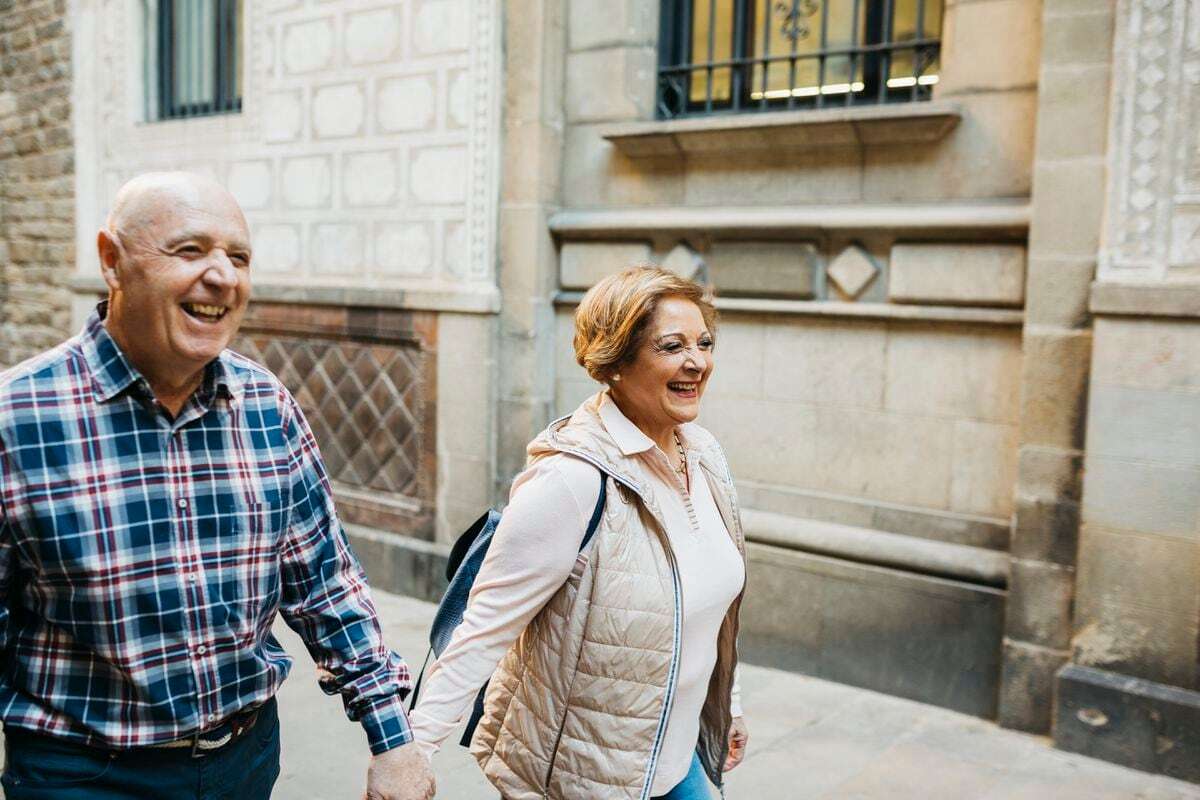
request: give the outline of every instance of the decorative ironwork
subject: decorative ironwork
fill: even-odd
[[[919,101],[930,99],[938,79],[943,0],[663,0],[660,33],[657,115],[663,119],[702,114],[729,113]]]
[[[777,2],[774,7],[775,12],[781,16],[781,32],[788,38],[793,41],[807,38],[812,33],[807,19],[811,17],[818,11],[819,5],[813,0],[793,0],[791,4],[784,2]]]

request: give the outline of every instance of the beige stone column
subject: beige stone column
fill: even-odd
[[[1106,142],[1114,4],[1109,0],[1045,0],[1027,282],[1027,300],[1022,377],[1019,460],[1011,544],[1011,575],[1005,631],[999,722],[1008,727],[1041,732],[1050,728],[1054,672],[1068,659],[1071,636],[1089,364],[1092,336],[1087,293],[1095,271],[1104,204]]]
[[[554,323],[553,296],[557,286],[557,256],[547,219],[559,206],[563,117],[565,10],[563,0],[507,0],[504,5],[504,107],[498,278],[503,304],[500,320],[497,426],[497,500],[505,499],[510,479],[524,466],[524,445],[548,423],[554,396]]]

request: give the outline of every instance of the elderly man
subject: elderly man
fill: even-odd
[[[0,375],[0,706],[8,757],[2,780],[8,800],[27,798],[267,798],[279,773],[279,728],[274,696],[292,663],[270,632],[277,608],[302,639],[324,673],[323,690],[341,694],[348,716],[364,726],[372,754],[367,780],[368,798],[429,798],[434,782],[412,739],[401,701],[410,687],[407,665],[385,647],[364,577],[336,517],[329,483],[315,441],[295,400],[268,370],[225,349],[239,328],[250,294],[251,250],[246,222],[234,198],[213,182],[187,174],[167,173],[137,177],[121,189],[97,247],[109,294],[77,337]]]

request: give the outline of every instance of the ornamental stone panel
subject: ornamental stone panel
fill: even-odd
[[[336,138],[353,136],[362,132],[364,126],[366,106],[363,88],[360,84],[344,84],[318,88],[313,94],[313,128],[316,138]]]
[[[330,156],[305,156],[285,160],[282,172],[283,199],[285,205],[294,208],[317,208],[327,206],[330,199],[332,179],[332,166]]]
[[[399,52],[401,41],[401,25],[399,8],[392,7],[370,11],[349,14],[346,19],[345,38],[345,51],[350,64],[363,64],[393,60]]]
[[[434,237],[432,224],[423,222],[409,223],[394,223],[384,222],[377,225],[374,238],[375,256],[375,264],[379,272],[402,275],[426,275],[434,265]]]
[[[95,155],[80,161],[77,241],[90,244],[75,263],[78,274],[94,275],[93,239],[120,184],[141,171],[182,168],[209,174],[232,189],[242,202],[253,231],[262,282],[286,281],[290,288],[336,285],[354,289],[414,290],[412,296],[477,297],[480,290],[494,289],[498,204],[500,73],[500,0],[341,0],[289,0],[243,3],[242,110],[237,113],[162,122],[146,120],[146,74],[141,31],[146,5],[136,0],[79,0],[76,16],[87,23],[79,30],[75,130],[81,150]]]
[[[229,190],[236,198],[244,211],[269,208],[272,198],[273,169],[270,162],[266,160],[245,161],[231,164],[226,185]]]
[[[334,52],[334,26],[332,18],[324,18],[286,26],[283,32],[283,48],[282,52],[284,71],[290,74],[308,73],[327,68],[332,64]]]
[[[378,83],[377,98],[377,116],[379,131],[384,133],[425,130],[433,124],[437,108],[437,95],[436,76],[432,74],[381,79]]]
[[[410,168],[411,192],[418,201],[429,204],[446,204],[462,202],[465,198],[468,173],[468,155],[464,147],[435,147],[419,149],[414,153]]]
[[[345,158],[342,178],[344,202],[348,207],[376,206],[384,206],[392,204],[397,197],[400,168],[398,155],[393,149],[375,152],[348,154]]]
[[[303,129],[304,107],[302,92],[298,90],[281,92],[272,92],[265,97],[264,132],[265,141],[272,143],[289,142],[299,138]]]
[[[464,50],[469,46],[470,16],[471,11],[468,3],[464,0],[424,0],[418,3],[414,23],[413,45],[417,53],[428,54]]]
[[[1117,9],[1113,65],[1113,94],[1109,133],[1109,150],[1114,156],[1109,169],[1107,215],[1099,268],[1100,280],[1156,280],[1200,277],[1200,144],[1194,135],[1200,122],[1200,7],[1197,3],[1166,0],[1119,0]]]

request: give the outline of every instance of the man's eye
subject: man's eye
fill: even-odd
[[[194,255],[201,253],[201,251],[199,247],[195,245],[186,245],[179,248],[175,251],[177,254]]]

